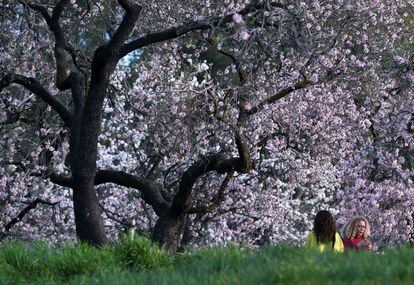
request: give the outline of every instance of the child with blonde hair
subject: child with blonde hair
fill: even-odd
[[[353,218],[344,225],[341,230],[342,238],[343,243],[346,249],[352,249],[357,251],[368,250],[372,252],[373,248],[372,243],[369,238],[371,232],[371,228],[369,223],[367,219],[363,216],[359,216]]]

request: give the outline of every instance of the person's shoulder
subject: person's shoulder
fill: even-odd
[[[315,235],[313,231],[310,231],[307,236],[305,246],[308,248],[312,249],[316,249],[317,247],[317,240]]]
[[[337,241],[341,241],[342,242],[343,241],[343,237],[337,232],[336,231],[335,238]]]

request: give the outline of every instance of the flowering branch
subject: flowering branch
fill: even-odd
[[[139,38],[124,45],[122,47],[119,54],[119,58],[121,58],[133,51],[152,44],[155,43],[170,40],[184,35],[192,31],[201,30],[207,30],[217,26],[223,26],[226,24],[233,22],[233,17],[234,13],[231,13],[222,17],[218,17],[185,23],[179,26],[174,27],[161,31],[153,33],[148,34],[143,37]],[[256,11],[266,8],[266,5],[260,1],[253,1],[252,4],[247,5],[245,8],[237,12],[239,14],[243,16]],[[283,4],[273,3],[272,6],[281,8],[285,8]]]
[[[13,226],[22,220],[25,216],[27,214],[33,209],[37,207],[38,204],[42,204],[50,206],[54,206],[58,204],[58,202],[51,202],[38,198],[35,199],[35,200],[31,202],[14,218],[8,223],[6,224],[4,228],[4,232],[0,233],[0,240],[4,238]]]

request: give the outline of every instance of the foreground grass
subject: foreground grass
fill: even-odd
[[[7,243],[0,246],[0,284],[106,284],[110,285],[125,284],[294,284],[414,284],[414,248],[403,248],[390,250],[382,254],[359,253],[349,254],[322,254],[291,246],[282,246],[266,247],[256,251],[235,247],[196,250],[174,256],[169,255],[151,244],[143,237],[96,249],[85,245],[57,247],[50,247],[43,243],[26,244],[16,243]]]

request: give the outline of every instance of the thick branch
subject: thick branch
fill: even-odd
[[[106,183],[113,183],[122,186],[136,189],[140,191],[142,199],[148,204],[152,206],[154,210],[158,215],[167,209],[171,205],[163,197],[159,188],[154,185],[150,180],[138,177],[128,173],[120,171],[106,170],[100,170],[96,173],[94,185],[98,185]],[[51,173],[45,177],[50,179],[50,181],[61,186],[73,188],[74,185],[72,176],[59,175],[55,173]]]
[[[192,31],[201,30],[206,30],[211,29],[217,26],[222,26],[229,23],[233,21],[232,17],[234,13],[232,13],[222,17],[218,17],[202,20],[189,22],[179,26],[167,29],[163,31],[152,33],[126,44],[121,48],[119,56],[121,58],[133,51],[149,45],[155,43],[173,39],[184,35]],[[258,1],[253,1],[253,3],[247,6],[243,9],[237,12],[238,14],[242,15],[246,15],[248,14],[264,8],[265,4]],[[283,6],[275,3],[271,5],[276,6],[280,8]]]
[[[48,24],[53,33],[55,37],[55,51],[56,67],[57,71],[56,76],[56,86],[61,90],[70,89],[71,83],[68,76],[66,54],[65,50],[66,42],[63,30],[59,24],[59,21],[62,14],[64,8],[69,1],[70,0],[61,0],[56,6],[53,12],[51,24]]]
[[[70,126],[72,119],[72,113],[56,98],[49,93],[41,84],[37,79],[16,74],[7,74],[0,82],[0,94],[4,88],[14,83],[21,85],[41,99],[46,103],[52,107],[60,116],[66,125]]]
[[[113,36],[107,45],[99,47],[95,52],[94,57],[92,63],[92,81],[95,81],[101,74],[106,72],[110,73],[112,72],[105,69],[110,66],[110,67],[114,68],[119,59],[120,59],[119,54],[121,47],[129,37],[133,31],[140,12],[142,8],[132,0],[118,0],[118,1],[125,11],[125,14],[120,25],[118,27]]]
[[[134,0],[118,0],[119,4],[122,6],[126,13],[121,23],[117,29],[115,33],[108,44],[108,48],[111,49],[119,50],[119,49],[129,37],[133,31],[137,20],[142,7],[136,4]]]
[[[183,174],[180,182],[179,189],[173,200],[172,205],[172,210],[180,213],[189,211],[191,206],[191,202],[190,200],[193,187],[197,179],[201,176],[207,173],[212,171],[216,171],[221,174],[233,172],[233,171],[244,172],[243,161],[239,158],[231,158],[227,159],[224,155],[218,154],[206,157],[195,163],[186,171]]]
[[[65,187],[73,188],[73,181],[72,177],[58,174],[56,173],[51,173],[47,175],[41,174],[32,174],[33,176],[37,176],[47,178],[49,178],[52,183]]]
[[[69,0],[61,0],[55,7],[54,11],[53,9],[52,20],[58,22],[63,12],[63,10],[67,4],[68,4]]]
[[[25,6],[27,6],[32,9],[41,13],[42,17],[43,16],[47,23],[49,23],[51,20],[51,18],[49,14],[48,13],[47,8],[41,5],[31,3],[24,0],[19,0],[19,4],[20,3]]]
[[[246,173],[251,170],[254,166],[253,163],[250,158],[250,150],[247,143],[246,139],[244,135],[239,128],[234,128],[235,134],[235,140],[238,151],[240,157],[241,165],[241,170],[240,172]]]
[[[115,183],[115,184],[136,189],[140,191],[144,201],[153,207],[154,211],[159,215],[166,209],[169,207],[169,203],[163,198],[159,189],[149,180],[142,178],[121,171],[101,170],[97,172],[95,179],[95,185],[106,183]]]

